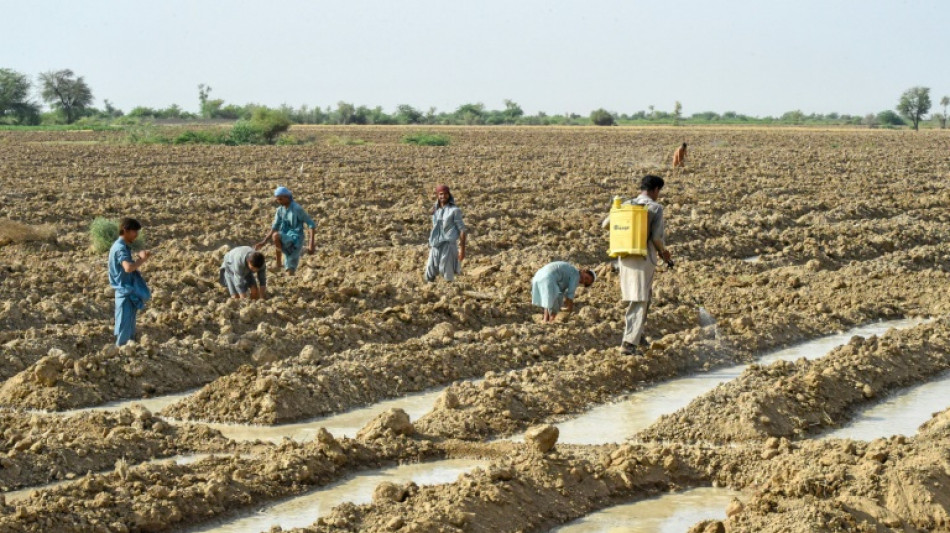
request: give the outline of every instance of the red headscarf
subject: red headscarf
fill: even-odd
[[[451,194],[448,186],[443,184],[439,184],[441,185],[437,185],[435,189],[435,193],[437,194],[440,192],[444,192],[448,194]]]

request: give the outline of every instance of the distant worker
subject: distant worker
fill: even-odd
[[[293,198],[292,192],[288,188],[280,186],[274,192],[275,201],[279,204],[270,230],[261,242],[257,243],[254,248],[259,251],[272,239],[276,249],[276,270],[281,271],[281,255],[284,253],[283,266],[291,276],[298,267],[304,244],[304,225],[309,226],[309,240],[308,253],[313,254],[315,250],[315,222]]]
[[[463,222],[461,210],[457,206],[448,186],[444,185],[438,185],[435,190],[436,198],[432,213],[432,228],[429,239],[430,251],[427,264],[424,273],[424,277],[427,282],[434,282],[438,275],[451,282],[461,271],[461,264],[465,257],[467,229]]]
[[[219,281],[227,289],[232,298],[266,299],[266,261],[264,255],[249,246],[240,246],[232,249],[224,256],[219,275]]]
[[[625,317],[625,327],[620,352],[625,355],[633,355],[640,347],[648,344],[643,336],[643,330],[646,320],[652,294],[652,284],[658,256],[671,265],[671,254],[665,243],[665,224],[662,206],[657,202],[662,188],[665,184],[663,179],[652,174],[642,177],[639,196],[628,202],[637,205],[644,205],[647,209],[647,241],[648,257],[628,256],[618,258],[622,301],[629,302]]]
[[[579,284],[589,288],[596,279],[596,274],[590,269],[580,270],[569,263],[562,261],[557,261],[548,264],[538,270],[532,279],[532,305],[542,307],[543,311],[542,321],[546,323],[553,322],[557,314],[563,307],[566,312],[572,312],[574,305],[575,293]]]
[[[672,164],[674,168],[678,167],[685,168],[685,161],[687,154],[687,143],[684,143],[674,151]]]
[[[108,273],[110,285],[115,291],[115,326],[116,346],[124,346],[134,337],[137,311],[144,308],[145,303],[151,298],[151,294],[139,270],[149,258],[151,254],[148,250],[139,251],[137,259],[133,259],[131,246],[137,238],[142,226],[137,220],[130,218],[122,218],[119,223],[119,237],[111,247],[108,260]]]

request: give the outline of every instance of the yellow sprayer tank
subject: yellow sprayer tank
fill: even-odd
[[[647,207],[640,205],[622,204],[622,197],[616,196],[613,200],[613,204],[609,214],[609,245],[608,256],[613,257],[620,257],[635,256],[644,257],[648,256],[647,241],[647,228],[648,222]]]

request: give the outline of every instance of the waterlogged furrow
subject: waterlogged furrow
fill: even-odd
[[[592,347],[601,348],[611,343],[608,325],[597,323],[589,314],[581,313],[568,327],[537,324],[526,324],[483,329],[479,332],[455,332],[451,324],[440,324],[425,336],[399,345],[367,345],[340,361],[321,367],[305,356],[259,369],[247,368],[214,382],[197,393],[165,409],[163,415],[181,419],[270,424],[300,420],[342,411],[393,397],[479,376],[489,371],[514,369]],[[691,320],[674,311],[658,314],[683,321]]]
[[[767,439],[771,437],[799,438],[837,426],[848,420],[858,407],[876,401],[889,391],[925,380],[950,368],[950,319],[944,318],[906,330],[893,331],[883,337],[853,338],[850,343],[815,361],[779,362],[767,366],[753,365],[738,378],[693,401],[690,405],[676,413],[665,417],[638,436],[645,439],[688,441],[698,439],[717,442]]]
[[[104,474],[92,474],[77,482],[35,492],[14,506],[3,503],[0,518],[0,532],[90,531],[104,528],[113,529],[120,527],[142,531],[169,531],[210,520],[225,514],[250,509],[272,500],[300,494],[312,488],[325,485],[360,470],[374,468],[400,460],[415,460],[438,456],[439,452],[431,446],[389,436],[376,443],[362,443],[350,440],[337,441],[325,433],[312,443],[298,444],[289,441],[258,456],[223,455],[188,464],[145,464]]]

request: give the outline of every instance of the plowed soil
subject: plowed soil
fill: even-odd
[[[0,239],[0,491],[37,487],[28,498],[0,502],[0,531],[175,531],[312,490],[359,471],[399,462],[480,456],[493,463],[442,486],[381,486],[369,505],[344,504],[323,515],[307,531],[543,531],[610,505],[693,486],[726,486],[743,492],[723,521],[696,524],[694,531],[950,531],[950,400],[916,435],[864,441],[814,439],[892,392],[927,381],[950,368],[950,136],[942,131],[672,128],[435,128],[453,140],[447,148],[401,145],[406,129],[398,127],[300,128],[313,145],[265,147],[129,145],[121,132],[0,132],[0,200],[5,238]],[[559,420],[653,383],[758,358],[772,350],[875,320],[903,317],[933,319],[907,330],[851,342],[818,360],[756,365],[622,444],[568,447],[530,438],[526,444],[494,440]],[[657,273],[646,333],[653,345],[640,356],[620,355],[624,309],[601,223],[613,195],[633,196],[644,173],[662,175],[668,242],[678,263]],[[229,248],[261,240],[273,216],[272,189],[284,184],[318,223],[316,255],[305,256],[295,277],[276,271],[268,248],[270,300],[233,302],[216,282],[221,257]],[[139,218],[154,256],[142,270],[155,296],[139,316],[137,341],[121,348],[112,347],[113,294],[107,283],[105,257],[91,250],[87,227],[96,216]],[[311,443],[235,443],[201,422],[276,424],[326,415],[436,387],[447,387],[429,414],[410,422],[400,411],[385,413],[353,439],[336,439],[324,431]],[[471,230],[463,272],[454,283],[422,281],[435,184],[449,184]],[[530,305],[530,279],[538,268],[557,259],[593,268],[601,275],[594,287],[579,290],[576,310],[545,326]],[[62,411],[199,389],[157,414],[140,408],[81,413]],[[687,168],[671,172],[668,157],[683,140],[691,146]],[[186,465],[157,459],[200,453],[216,455]],[[358,136],[369,143],[348,147],[328,142],[333,136]],[[717,323],[700,323],[700,307]]]

